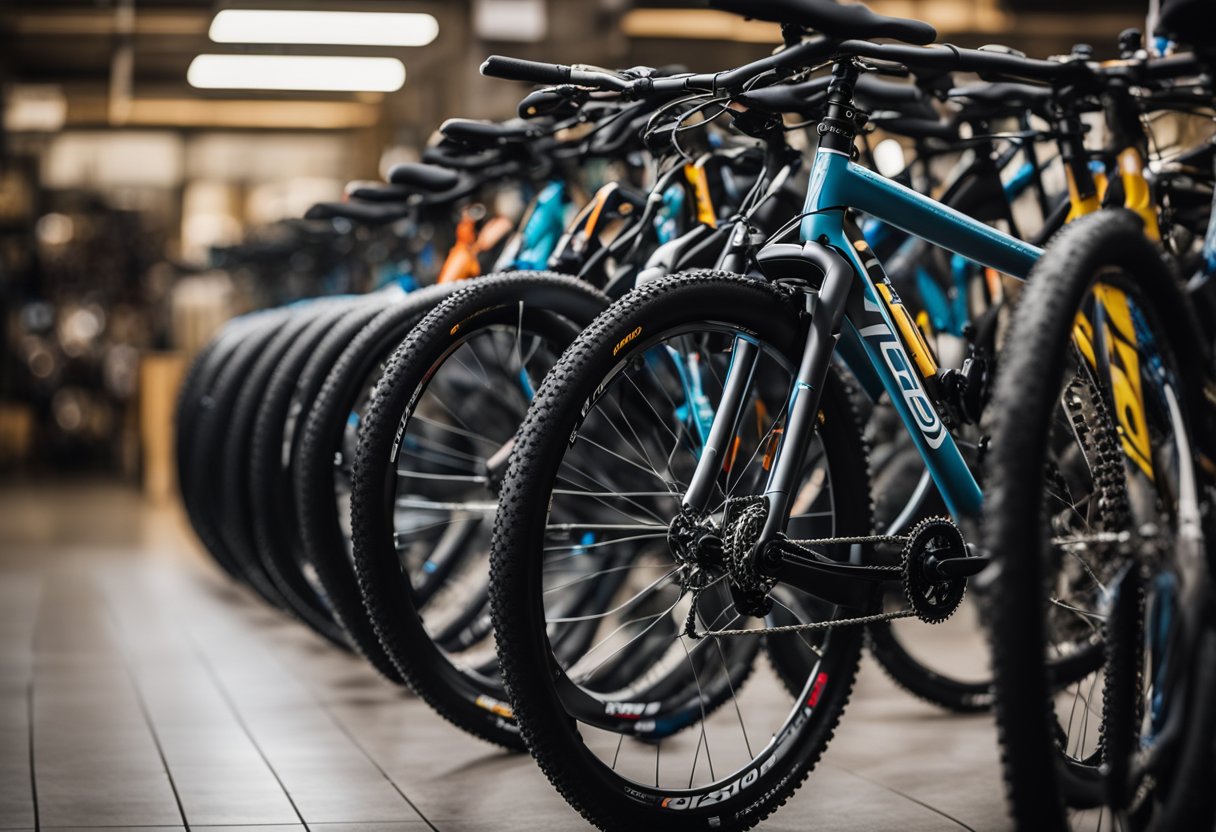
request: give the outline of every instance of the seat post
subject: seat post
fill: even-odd
[[[828,102],[825,115],[817,127],[820,148],[852,155],[859,122],[859,112],[854,102],[854,88],[860,71],[851,58],[842,58],[835,63],[832,70],[832,80],[828,89]]]

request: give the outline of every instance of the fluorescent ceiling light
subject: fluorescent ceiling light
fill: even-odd
[[[321,91],[367,91],[390,92],[400,89],[405,81],[405,68],[399,59],[380,57],[300,56],[280,55],[235,55],[203,54],[195,57],[187,71],[187,80],[193,87],[208,89],[243,89]]]
[[[382,46],[423,46],[433,41],[438,33],[438,23],[433,15],[422,13],[403,13],[227,9],[219,11],[211,23],[209,34],[212,41],[225,43],[318,44]]]

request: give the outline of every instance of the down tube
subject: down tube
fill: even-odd
[[[859,235],[855,242],[850,241],[843,230],[833,244],[848,258],[858,277],[849,296],[846,315],[841,328],[839,354],[847,359],[864,353],[870,365],[853,371],[877,375],[915,443],[950,513],[957,519],[978,516],[982,505],[982,493],[974,477],[920,382],[917,371],[897,335],[885,304],[879,298],[874,282],[887,280],[880,266]]]

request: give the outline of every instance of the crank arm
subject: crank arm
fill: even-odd
[[[856,609],[867,609],[873,603],[882,584],[901,579],[901,569],[881,566],[862,566],[809,558],[804,555],[782,550],[781,541],[775,541],[770,548],[777,556],[777,562],[771,566],[765,566],[764,572],[786,584],[830,603]]]
[[[991,559],[986,556],[968,556],[942,559],[929,558],[925,565],[925,571],[930,577],[945,581],[973,577],[977,575],[989,565]]]

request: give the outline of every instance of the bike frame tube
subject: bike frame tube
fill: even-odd
[[[933,244],[985,266],[1024,280],[1042,252],[1040,248],[1016,239],[962,213],[854,163],[844,153],[820,148],[816,153],[810,177],[801,230],[803,241],[840,242],[840,221],[832,218],[832,209],[856,209]]]
[[[928,396],[876,284],[888,282],[879,263],[856,233],[846,230],[845,208],[855,208],[931,243],[991,268],[1024,279],[1043,251],[852,163],[844,153],[821,148],[817,151],[811,173],[801,230],[803,242],[817,242],[838,250],[853,266],[855,281],[841,332],[842,356],[853,371],[864,379],[878,377],[913,439],[950,513],[958,518],[979,515],[983,497],[974,477]],[[862,353],[866,363],[857,362]]]
[[[801,227],[804,254],[814,272],[825,273],[824,294],[821,290],[794,389],[788,422],[766,488],[770,511],[756,550],[773,539],[786,523],[792,490],[803,465],[809,438],[794,435],[812,430],[822,381],[838,341],[841,356],[867,389],[884,388],[911,435],[950,513],[958,518],[977,516],[983,503],[980,488],[924,387],[877,286],[884,283],[896,303],[899,299],[858,231],[846,221],[846,209],[853,208],[975,262],[1024,280],[1043,250],[1002,233],[951,208],[856,165],[843,152],[819,148],[812,167]],[[847,295],[829,284],[824,254],[842,256],[853,273]],[[711,431],[727,431],[737,423],[740,404],[732,401],[719,408]],[[718,466],[703,455],[694,478],[717,477]],[[685,500],[686,507],[704,509],[703,500]],[[752,371],[751,361],[731,369]]]

